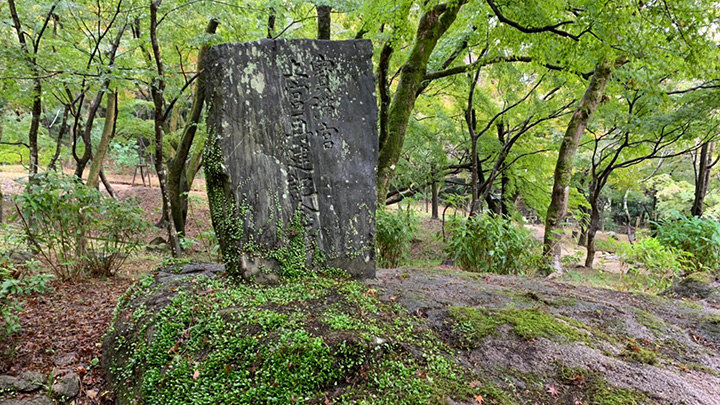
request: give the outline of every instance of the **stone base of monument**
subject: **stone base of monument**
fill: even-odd
[[[251,281],[263,284],[274,284],[280,280],[280,275],[282,272],[282,267],[278,260],[271,258],[266,258],[259,256],[252,256],[246,253],[240,255],[239,262],[239,267],[242,277],[246,281]]]
[[[375,274],[374,236],[376,200],[376,175],[378,146],[375,86],[372,68],[372,44],[367,40],[333,41],[298,40],[268,40],[239,44],[224,44],[213,47],[207,55],[204,81],[209,109],[204,163],[212,221],[229,274],[258,282],[273,282],[288,272],[313,271],[313,267],[302,263],[343,269],[355,278],[373,278]],[[304,249],[305,260],[297,260],[297,251],[277,254],[292,245],[294,249]],[[300,268],[288,268],[287,257],[291,257]]]

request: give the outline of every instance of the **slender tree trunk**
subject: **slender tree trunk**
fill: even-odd
[[[389,64],[394,51],[390,44],[389,40],[384,45],[381,51],[378,66],[377,75],[379,102],[379,139],[386,139],[388,136],[388,112],[391,102],[390,89],[390,85],[388,77],[389,73]]]
[[[551,198],[551,202],[548,208],[545,226],[544,243],[544,253],[551,256],[551,265],[556,272],[561,273],[562,269],[560,261],[561,254],[560,235],[557,228],[567,213],[567,204],[570,184],[575,155],[582,135],[592,114],[599,104],[604,94],[605,89],[611,77],[614,67],[613,62],[606,60],[597,65],[595,71],[588,87],[569,123],[559,151],[554,176],[554,183]]]
[[[62,143],[64,136],[67,132],[69,130],[68,119],[71,107],[70,104],[65,104],[64,109],[63,116],[60,128],[56,142],[56,148],[55,152],[48,165],[48,170],[57,170],[56,165],[62,150]]]
[[[432,196],[431,199],[431,217],[434,219],[438,219],[439,215],[438,202],[438,182],[437,180],[433,180],[431,184],[431,192]]]
[[[105,187],[107,192],[112,198],[116,198],[116,195],[114,190],[109,181],[106,177],[104,173],[104,171],[101,167],[99,174],[99,176],[102,182]]]
[[[331,14],[332,6],[317,6],[316,9],[317,13],[318,35],[318,39],[323,40],[330,40],[331,34]]]
[[[175,154],[168,164],[167,185],[170,202],[174,208],[172,215],[176,231],[181,235],[185,235],[185,225],[187,217],[188,205],[187,194],[190,188],[188,179],[187,162],[189,153],[197,131],[197,127],[201,117],[205,96],[205,86],[202,77],[196,80],[190,115],[186,124]],[[210,46],[204,44],[199,51],[196,70],[201,73],[204,69],[204,59]],[[205,32],[209,34],[215,34],[219,22],[213,19],[208,22]],[[193,170],[193,177],[197,170]]]
[[[105,121],[99,145],[91,163],[86,183],[87,187],[97,189],[99,186],[99,176],[110,141],[114,137],[118,109],[117,102],[117,94],[111,90],[107,91],[107,104]]]
[[[479,199],[479,169],[480,171],[477,146],[478,139],[472,133],[471,138],[471,194],[470,211],[469,216],[475,216],[480,210],[482,205]]]
[[[15,4],[15,0],[8,0],[9,9],[15,30],[25,58],[30,65],[34,76],[33,81],[31,119],[31,124],[29,132],[29,175],[31,179],[38,171],[38,134],[42,109],[42,83],[38,67],[37,60],[38,49],[40,41],[51,16],[52,16],[57,4],[53,4],[48,13],[42,28],[36,33],[37,37],[34,42],[32,52],[26,40],[26,34],[23,30]]]
[[[194,181],[194,179],[201,168],[203,163],[202,159],[203,147],[198,146],[190,157],[186,168],[187,187],[190,190]]]
[[[631,189],[627,189],[624,195],[623,200],[623,207],[626,219],[626,235],[627,233],[629,244],[633,244],[634,240],[634,236],[632,233],[632,229],[631,218],[628,207],[627,202],[628,196]]]
[[[4,122],[5,108],[5,104],[4,100],[0,99],[0,141],[2,141]],[[0,224],[3,220],[4,216],[3,207],[4,199],[4,195],[2,191],[2,187],[0,187]]]
[[[179,238],[172,217],[173,207],[169,195],[165,167],[163,163],[163,137],[165,114],[164,110],[165,104],[164,94],[166,83],[165,84],[164,68],[160,53],[160,49],[157,37],[157,11],[161,4],[162,0],[156,0],[150,3],[150,33],[152,52],[157,71],[157,78],[152,82],[151,90],[154,106],[155,163],[156,174],[159,182],[163,206],[164,215],[162,220],[164,221],[168,235],[168,242],[174,257],[180,257],[182,253],[179,242]]]
[[[400,71],[400,76],[396,91],[388,111],[388,132],[386,136],[380,136],[379,142],[378,175],[377,187],[378,195],[378,205],[384,205],[390,185],[403,145],[408,123],[417,95],[417,91],[423,82],[429,59],[438,41],[450,27],[456,18],[463,2],[459,1],[446,4],[438,4],[426,12],[420,19],[415,39],[407,58]]]
[[[591,204],[590,221],[589,226],[587,232],[587,253],[585,263],[585,267],[589,268],[593,267],[594,258],[595,254],[595,239],[597,231],[599,227],[600,214],[599,205],[599,197],[591,198]]]
[[[474,93],[479,76],[480,68],[477,68],[474,74],[471,78],[470,88],[468,98],[468,104],[465,116],[470,137],[471,145],[471,200],[469,216],[474,216],[479,212],[481,204],[479,198],[480,197],[478,172],[479,162],[477,143],[480,136],[476,133],[476,119],[475,110],[473,106]]]
[[[33,94],[32,117],[29,133],[29,155],[30,160],[29,165],[29,173],[31,177],[38,173],[39,158],[38,153],[38,136],[40,120],[42,112],[42,84],[40,79],[34,79]]]
[[[712,165],[711,161],[714,146],[714,142],[706,142],[701,146],[700,159],[696,176],[694,198],[693,205],[691,209],[691,213],[693,216],[700,217],[703,215],[704,207],[704,200],[708,190],[710,179],[710,174]]]
[[[92,143],[91,136],[94,120],[100,107],[102,100],[110,85],[111,80],[110,76],[102,82],[101,86],[92,102],[88,111],[87,117],[81,136],[85,148],[82,156],[77,156],[75,152],[76,145],[73,145],[73,155],[76,161],[75,176],[80,180],[88,163],[92,157]],[[126,27],[121,27],[112,43],[109,53],[109,60],[108,64],[110,67],[114,66],[114,62],[117,50]],[[82,109],[82,103],[79,104],[78,111],[78,115]],[[78,130],[77,125],[75,125],[75,130]]]
[[[272,39],[274,35],[276,20],[276,12],[275,10],[272,6],[269,10],[270,13],[268,17],[267,26],[267,37],[268,39]]]
[[[509,176],[507,176],[506,170],[501,172],[501,192],[500,196],[501,214],[505,216],[510,216],[509,207],[507,201],[507,191],[509,184]]]
[[[580,233],[578,241],[578,245],[583,246],[587,246],[588,236],[588,230],[590,226],[590,220],[591,210],[589,210],[584,206],[580,206],[579,209],[583,214],[583,218],[580,223]]]

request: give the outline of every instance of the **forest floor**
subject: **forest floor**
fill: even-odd
[[[118,276],[104,280],[88,280],[78,283],[53,282],[49,293],[35,295],[26,299],[24,310],[19,314],[22,330],[10,338],[0,342],[0,374],[18,375],[25,370],[36,370],[54,377],[75,371],[81,378],[81,390],[74,403],[81,404],[112,403],[112,395],[106,391],[105,381],[98,366],[101,350],[101,340],[111,321],[116,302],[132,283],[148,273],[168,257],[167,253],[147,252],[143,251],[127,260]],[[403,276],[401,284],[388,285],[386,279],[396,279],[397,271],[382,271],[377,287],[391,295],[398,286],[409,287],[404,295],[421,293],[438,280],[451,284],[447,278],[459,270],[453,266],[442,265],[444,244],[438,236],[442,233],[442,224],[419,209],[420,229],[411,251],[410,264],[421,278],[414,284]],[[597,269],[570,268],[559,281],[588,286],[610,288],[627,292],[633,288],[625,279],[625,268],[614,255],[600,252]],[[187,256],[194,259],[209,260],[218,258],[212,252],[212,243],[201,236],[211,228],[207,198],[202,180],[197,182],[190,194],[190,206],[187,229],[188,238],[195,241],[189,248]],[[154,187],[147,187],[140,184],[131,185],[132,175],[107,174],[113,187],[120,199],[136,198],[149,220],[156,222],[159,218],[160,197],[156,176],[152,178]],[[8,213],[15,208],[8,202],[7,195],[21,192],[22,186],[14,180],[23,176],[17,171],[0,171],[0,185],[5,195],[4,211]],[[523,295],[530,288],[528,283],[537,283],[533,277],[526,282],[521,278],[497,278],[493,276],[483,280],[490,284],[497,283],[498,287],[513,282]],[[551,285],[561,295],[572,291],[573,287],[541,281],[540,286]],[[564,246],[565,255],[579,255],[584,249],[568,242]],[[153,228],[143,237],[148,241],[165,234],[162,230]],[[542,238],[542,226],[528,225],[534,236]],[[608,291],[604,300],[616,299],[615,292]],[[715,373],[720,372],[720,362],[711,366]],[[24,394],[18,394],[17,398],[21,400]],[[608,235],[601,233],[601,239]],[[452,293],[452,289],[443,292]]]
[[[115,277],[102,280],[87,280],[77,283],[52,281],[48,293],[34,295],[25,299],[24,310],[19,314],[22,330],[5,341],[0,340],[0,375],[18,375],[25,371],[37,371],[49,376],[60,376],[74,371],[81,377],[80,394],[75,399],[75,404],[111,403],[99,367],[102,339],[110,324],[117,301],[132,284],[170,257],[168,253],[147,251],[143,250],[128,259]],[[210,241],[202,239],[202,233],[211,229],[207,199],[204,189],[204,181],[198,179],[190,193],[187,237],[197,242],[188,247],[187,255],[198,260],[211,260],[217,258],[211,252]],[[143,186],[139,176],[132,186],[132,174],[107,173],[108,178],[119,199],[134,198],[142,209],[146,218],[154,223],[160,219],[161,200],[156,176],[151,176],[152,187]],[[17,181],[25,176],[21,168],[4,166],[0,172],[0,186],[5,196],[2,209],[7,216],[15,210],[8,196],[22,192],[22,184]],[[164,230],[153,227],[142,237],[148,242],[157,237],[166,237]],[[17,399],[28,398],[35,394],[17,394]]]

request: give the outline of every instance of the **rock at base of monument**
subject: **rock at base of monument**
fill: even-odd
[[[262,284],[276,284],[279,280],[279,274],[281,271],[280,265],[278,261],[272,258],[268,259],[258,256],[254,257],[247,254],[242,254],[239,261],[242,278],[246,281],[251,281]]]
[[[212,221],[229,274],[258,282],[273,281],[267,274],[280,268],[249,256],[261,251],[264,258],[273,256],[273,252],[291,245],[298,235],[305,240],[306,263],[322,262],[328,266],[340,268],[355,278],[373,278],[375,273],[375,251],[374,247],[378,142],[377,129],[377,112],[371,42],[366,40],[324,41],[298,39],[294,40],[263,40],[249,43],[216,45],[206,56],[204,81],[208,106],[208,136],[204,152],[206,182]]]

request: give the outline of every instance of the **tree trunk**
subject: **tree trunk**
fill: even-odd
[[[693,205],[691,209],[691,213],[693,216],[700,217],[703,215],[704,204],[704,200],[708,190],[710,179],[710,175],[712,164],[711,162],[714,144],[713,142],[706,142],[701,146],[700,160],[695,181],[695,189]]]
[[[37,62],[38,47],[46,26],[55,9],[58,4],[53,4],[48,13],[45,19],[45,23],[40,30],[33,34],[38,36],[33,44],[32,53],[26,39],[26,34],[23,29],[16,9],[15,0],[8,0],[9,9],[15,30],[25,58],[31,67],[34,76],[33,81],[31,119],[31,123],[28,140],[29,140],[29,177],[31,178],[38,173],[38,144],[37,139],[42,111],[42,83]]]
[[[426,12],[420,19],[415,39],[407,58],[400,71],[400,76],[396,91],[388,111],[388,132],[386,136],[381,135],[379,140],[378,175],[377,187],[379,204],[384,205],[390,185],[403,145],[408,123],[417,95],[417,91],[423,82],[429,59],[438,41],[453,23],[463,3],[459,1],[448,4],[438,4]]]
[[[103,161],[109,146],[110,140],[114,137],[118,109],[117,102],[117,94],[111,90],[107,91],[107,104],[105,121],[99,145],[91,163],[86,183],[87,187],[97,189],[99,186],[99,175],[102,168]]]
[[[507,201],[507,190],[509,183],[509,175],[508,177],[505,169],[501,173],[501,191],[500,198],[501,214],[505,216],[510,216],[509,207]]]
[[[0,141],[2,141],[3,131],[4,118],[5,110],[5,104],[4,100],[0,99]],[[0,187],[0,224],[3,220],[4,215],[3,208],[4,196],[2,191],[2,187]]]
[[[179,242],[179,238],[173,221],[171,217],[173,209],[169,195],[168,190],[165,168],[163,162],[163,144],[164,106],[165,102],[164,98],[165,84],[164,68],[161,57],[159,45],[157,38],[157,11],[162,0],[156,0],[150,4],[150,35],[153,55],[157,71],[158,78],[152,82],[151,90],[154,106],[155,163],[156,172],[160,188],[163,206],[164,217],[163,217],[168,235],[168,240],[173,256],[177,258],[182,254]]]
[[[91,103],[82,132],[82,138],[85,148],[82,156],[77,156],[76,151],[76,141],[74,136],[73,153],[76,163],[75,176],[81,180],[85,167],[92,157],[92,145],[91,136],[94,120],[95,119],[103,98],[109,87],[111,82],[111,77],[108,76],[102,83],[95,97]],[[112,43],[109,53],[108,67],[114,66],[114,62],[117,50],[126,27],[122,27]],[[76,124],[73,131],[78,131],[78,117],[76,117]],[[79,105],[77,115],[82,109],[82,101]]]
[[[107,192],[112,198],[116,198],[116,195],[110,183],[106,177],[104,173],[104,171],[101,167],[99,174],[99,176],[102,182],[105,187]]]
[[[553,269],[561,274],[562,270],[560,261],[561,255],[560,235],[557,228],[567,213],[567,204],[570,184],[575,155],[582,135],[592,114],[599,104],[604,94],[605,89],[612,75],[614,65],[611,61],[605,60],[596,66],[595,71],[586,91],[575,112],[570,120],[559,151],[554,176],[554,183],[551,198],[551,202],[548,208],[545,226],[544,243],[544,253],[551,256]]]
[[[587,231],[587,240],[586,245],[587,251],[585,263],[585,267],[592,268],[595,254],[595,239],[599,226],[600,215],[599,204],[599,190],[596,192],[592,192],[593,194],[589,202],[590,202],[591,206],[589,223]]]
[[[272,39],[274,35],[276,20],[276,14],[275,10],[272,6],[269,10],[270,13],[268,17],[267,26],[267,37],[268,39]]]
[[[32,118],[29,133],[29,155],[30,160],[29,165],[29,173],[31,177],[38,173],[39,158],[38,155],[38,134],[40,121],[42,110],[42,84],[40,79],[34,79],[33,93]]]
[[[187,192],[189,192],[189,183],[187,173],[187,159],[197,131],[197,127],[201,117],[205,96],[205,88],[204,81],[201,76],[196,82],[190,114],[175,154],[168,164],[167,185],[168,196],[173,207],[172,217],[176,231],[181,235],[185,235],[185,226],[188,208]],[[204,59],[210,46],[204,44],[199,51],[196,70],[201,73],[204,68]],[[208,22],[206,29],[206,34],[214,34],[218,25],[218,21],[213,19]],[[193,170],[193,177],[197,170]]]
[[[317,6],[316,9],[317,13],[318,35],[318,39],[323,40],[330,40],[331,32],[331,14],[332,6]]]
[[[431,217],[434,219],[438,219],[439,215],[438,202],[438,182],[437,180],[433,180],[431,184],[431,192],[432,196],[431,200]]]
[[[623,200],[623,207],[626,218],[626,231],[628,238],[629,243],[633,245],[634,239],[634,235],[632,234],[632,230],[631,217],[628,208],[627,201],[630,190],[631,189],[627,189],[624,195]]]
[[[579,209],[583,214],[583,218],[580,223],[580,233],[578,241],[578,245],[583,246],[587,246],[588,234],[588,230],[590,226],[590,218],[591,212],[584,206],[580,206]]]
[[[477,68],[474,75],[471,76],[471,80],[468,100],[468,104],[465,117],[470,137],[471,143],[471,200],[469,217],[471,217],[477,214],[480,210],[481,204],[479,201],[480,194],[479,189],[479,178],[478,174],[479,161],[477,144],[479,136],[476,132],[476,118],[475,111],[473,104],[474,93],[479,76],[480,68]]]
[[[56,148],[55,152],[48,165],[48,170],[57,170],[56,165],[62,150],[62,141],[65,135],[69,129],[68,120],[69,115],[70,111],[70,104],[66,104],[64,107],[63,116],[60,129],[57,137],[56,144]]]

